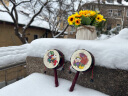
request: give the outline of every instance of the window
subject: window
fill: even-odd
[[[107,26],[107,30],[111,30],[111,24],[108,24]]]
[[[121,16],[122,14],[122,10],[118,10],[118,16]]]
[[[86,9],[90,10],[90,5],[88,5],[87,4]]]
[[[108,15],[111,16],[113,15],[113,10],[111,9],[108,10]]]
[[[117,24],[117,26],[120,26],[120,24]]]
[[[96,6],[95,10],[99,11],[99,8],[97,7]]]
[[[46,30],[42,37],[45,38],[49,37],[48,36],[48,30]]]
[[[127,11],[126,15],[128,18],[128,8]]]
[[[120,31],[121,29],[121,28],[120,24],[117,24],[117,31]]]
[[[122,0],[117,0],[117,2],[121,4],[122,2]],[[125,0],[125,1],[126,1],[127,0]]]
[[[115,1],[113,0],[107,0],[107,2],[112,3]]]
[[[37,39],[38,39],[38,35],[34,35],[34,40]]]
[[[93,5],[90,5],[90,10],[94,9],[93,8]]]
[[[113,15],[114,16],[118,16],[118,12],[114,12]]]
[[[28,41],[28,37],[24,37],[26,38],[26,41]]]

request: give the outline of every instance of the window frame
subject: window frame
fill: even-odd
[[[109,9],[107,10],[108,12],[108,14],[111,18],[113,15],[113,9]],[[111,16],[109,14],[110,12]],[[111,10],[111,12],[109,11]]]
[[[128,17],[128,8],[126,11],[126,17]]]
[[[39,36],[40,35],[34,34],[34,40],[39,38]],[[35,35],[38,37],[36,38],[35,39]]]

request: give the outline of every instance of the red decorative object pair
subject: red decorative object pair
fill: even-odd
[[[77,72],[75,76],[69,91],[73,91],[78,77],[80,72],[84,72],[88,70],[92,69],[92,76],[91,80],[93,81],[93,72],[94,62],[95,64],[94,56],[89,52],[85,50],[78,50],[74,52],[71,57],[71,65]],[[43,60],[44,64],[47,68],[54,69],[55,82],[55,86],[57,87],[59,86],[57,74],[57,69],[63,66],[64,64],[64,56],[62,52],[56,49],[52,49],[54,50],[48,50],[44,56]]]

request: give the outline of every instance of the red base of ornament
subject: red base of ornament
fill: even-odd
[[[55,67],[54,71],[55,81],[55,87],[58,87],[59,86],[57,74],[57,69]]]
[[[79,71],[78,70],[73,81],[69,91],[72,92],[74,89],[77,79],[79,75]]]

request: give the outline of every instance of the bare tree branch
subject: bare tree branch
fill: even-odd
[[[17,6],[24,3],[31,2],[31,0],[27,1],[23,1],[15,5]]]
[[[16,2],[14,0],[10,0],[10,1],[12,4],[16,5]]]
[[[8,11],[0,10],[2,12],[7,12],[8,14]]]
[[[77,11],[80,11],[81,7],[82,0],[80,0]]]
[[[5,8],[8,12],[9,14],[10,12],[8,8],[3,1],[4,0],[0,0]]]
[[[48,4],[48,0],[40,9],[34,16],[33,14],[33,16],[27,25],[24,27],[23,31],[24,33],[33,21],[36,16],[40,14],[40,13],[44,7],[45,6]]]
[[[53,37],[56,38],[65,32],[69,25],[70,24],[67,24],[63,31],[58,34]]]
[[[0,0],[2,3],[2,4],[6,10],[0,10],[2,12],[7,12],[9,14],[13,21],[14,25],[14,31],[16,36],[20,39],[22,43],[26,43],[26,40],[25,33],[27,29],[34,20],[34,18],[38,15],[39,15],[42,10],[47,4],[49,1],[47,0],[47,2],[45,2],[38,12],[34,15],[33,16],[30,21],[25,27],[24,29],[23,27],[22,34],[19,32],[19,26],[18,19],[18,15],[17,6],[18,6],[23,3],[29,2],[32,0],[28,1],[23,1],[19,3],[16,3],[15,0],[10,0],[10,1],[12,4],[13,5],[11,11],[9,9],[6,5],[3,0]]]

